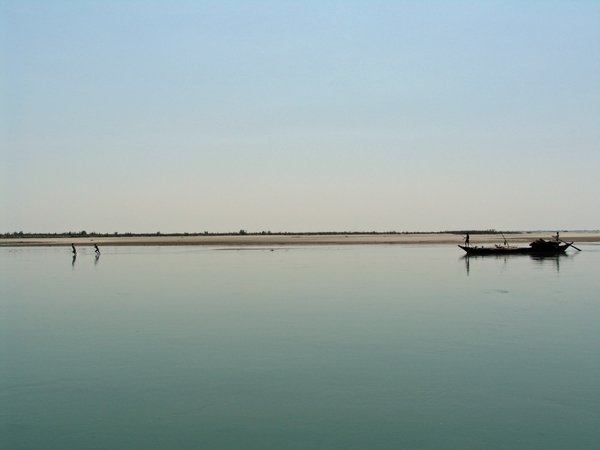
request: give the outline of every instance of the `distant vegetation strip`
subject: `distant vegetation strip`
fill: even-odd
[[[298,235],[308,236],[349,235],[403,235],[426,234],[449,234],[462,235],[469,234],[474,235],[483,234],[487,235],[492,234],[514,234],[523,232],[521,231],[498,231],[493,229],[485,230],[460,230],[429,232],[387,231],[383,232],[375,231],[335,231],[313,232],[273,232],[269,231],[251,232],[242,229],[236,232],[206,232],[163,233],[159,232],[153,233],[135,233],[131,232],[119,233],[120,232],[108,233],[86,232],[85,230],[77,232],[47,233],[24,233],[23,231],[0,234],[0,237],[7,238],[56,238],[79,237],[148,237],[163,236],[167,237],[194,236],[236,236],[245,235],[252,236],[271,235],[275,236]]]

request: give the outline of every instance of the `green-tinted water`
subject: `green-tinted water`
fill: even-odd
[[[600,344],[599,247],[590,245],[583,252],[539,261],[528,256],[464,259],[456,246],[390,246],[225,250],[190,247],[106,247],[98,260],[85,247],[73,263],[68,249],[38,248],[0,249],[0,449],[174,448],[242,449],[517,449],[600,448]]]

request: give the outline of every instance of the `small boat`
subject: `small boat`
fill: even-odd
[[[505,245],[496,245],[493,247],[483,247],[460,245],[458,246],[465,251],[469,255],[489,255],[518,254],[551,255],[563,253],[574,243],[570,243],[558,241],[547,241],[543,239],[537,239],[537,240],[529,244],[529,247],[520,247]]]

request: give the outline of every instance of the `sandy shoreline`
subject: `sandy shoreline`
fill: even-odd
[[[72,243],[81,246],[90,246],[95,244],[105,246],[119,246],[146,245],[157,246],[189,245],[242,247],[246,246],[285,246],[308,245],[359,245],[376,244],[381,245],[404,244],[459,244],[463,242],[463,236],[452,234],[422,233],[424,234],[384,234],[372,235],[368,234],[330,235],[244,235],[218,236],[145,236],[141,237],[131,236],[97,237],[23,238],[0,238],[0,247],[27,246],[68,246]],[[600,232],[561,232],[560,236],[564,241],[579,243],[587,243],[600,242]],[[528,243],[539,238],[549,239],[554,235],[549,232],[528,232],[506,235],[508,242],[516,244]],[[471,245],[497,243],[503,243],[503,237],[498,234],[480,234],[471,236]]]

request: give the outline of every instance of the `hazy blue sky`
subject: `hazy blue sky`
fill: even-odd
[[[558,1],[429,1],[196,1],[0,1],[0,231],[172,232],[219,231],[435,231],[455,229],[600,229],[600,1]]]

